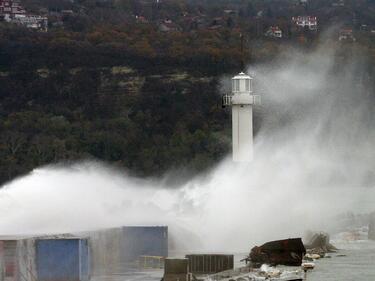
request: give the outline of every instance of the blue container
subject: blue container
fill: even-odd
[[[144,255],[149,256],[157,256],[168,257],[168,226],[159,226],[143,227],[131,226],[129,227],[123,227],[122,230],[121,248],[122,250],[122,260],[126,262],[131,262],[137,260],[139,257]]]
[[[35,243],[36,251],[36,268],[38,279],[38,281],[85,281],[89,280],[89,253],[88,240],[79,238],[70,238],[64,239],[37,239]]]

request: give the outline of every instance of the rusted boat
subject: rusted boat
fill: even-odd
[[[302,238],[290,238],[292,239],[287,239],[268,242],[260,246],[256,246],[251,249],[249,256],[245,259],[247,262],[251,262],[254,266],[259,266],[263,264],[276,265],[299,266],[302,264],[302,260],[305,254],[306,254],[306,250],[302,242]]]

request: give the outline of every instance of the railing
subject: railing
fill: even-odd
[[[246,102],[243,100],[241,101],[245,103],[243,104],[261,105],[261,96],[259,95],[247,95],[249,96],[245,96],[246,100]],[[224,108],[227,106],[232,106],[233,104],[232,100],[233,96],[234,95],[223,95],[222,98],[222,107]],[[237,105],[239,101],[240,100],[236,99],[236,103]],[[241,102],[240,103],[241,105]]]
[[[227,106],[231,106],[232,104],[232,95],[223,95],[222,98],[222,107],[225,108]]]

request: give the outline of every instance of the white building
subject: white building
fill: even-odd
[[[14,18],[15,15],[22,15],[26,13],[25,9],[21,5],[19,0],[0,0],[0,14],[6,21],[10,21],[10,19]]]
[[[260,97],[256,95],[253,95],[253,91],[252,78],[244,73],[242,71],[240,74],[232,78],[232,94],[223,97],[223,106],[232,105],[232,135],[233,157],[233,161],[238,162],[250,162],[253,158],[253,105],[260,104]]]
[[[281,29],[277,26],[272,26],[267,30],[268,31],[264,34],[268,37],[278,38],[282,38],[283,37],[283,33]]]
[[[313,16],[299,16],[295,17],[292,17],[292,21],[297,27],[302,28],[307,28],[312,31],[317,31],[318,27],[318,22],[317,17]]]
[[[47,17],[45,17],[37,15],[15,15],[14,19],[11,21],[16,24],[22,25],[28,28],[35,29],[43,31],[47,31],[48,29],[48,21]]]
[[[46,32],[48,28],[48,18],[37,15],[28,14],[21,4],[19,0],[0,0],[0,15],[4,21],[17,24],[22,25],[28,28],[41,30]]]
[[[350,29],[341,29],[339,33],[339,41],[346,41],[355,42],[356,40],[353,34],[353,30],[349,28]]]

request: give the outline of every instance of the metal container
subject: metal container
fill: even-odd
[[[80,234],[90,237],[90,249],[92,249],[92,270],[95,275],[106,275],[116,273],[122,273],[128,269],[140,266],[143,267],[151,265],[148,260],[154,259],[155,263],[159,267],[164,265],[164,258],[168,256],[168,227],[164,226],[152,226],[148,227],[144,226],[125,226],[120,228],[104,229]]]
[[[38,239],[35,241],[36,269],[38,281],[84,281],[89,280],[89,255],[88,240],[79,238],[66,238],[62,239]]]
[[[1,265],[2,270],[1,275],[4,281],[13,281],[17,280],[17,240],[2,240],[1,243],[1,255],[2,267]]]
[[[167,274],[188,274],[189,272],[189,260],[186,258],[182,259],[178,259],[169,258],[165,259],[164,273]]]
[[[234,255],[214,254],[192,254],[190,255],[186,255],[186,257],[189,261],[189,268],[191,273],[196,274],[212,274],[224,271],[233,269],[234,265]]]
[[[35,239],[29,239],[21,239],[17,241],[17,270],[18,280],[21,281],[27,280],[33,281],[37,280],[36,266],[35,261]]]
[[[141,256],[151,256],[168,257],[168,226],[127,226],[122,228],[121,251],[123,261],[128,262],[132,262],[137,260]]]
[[[9,281],[17,281],[32,280],[36,280],[35,264],[34,259],[34,246],[32,238],[29,240],[23,239],[20,237],[12,237],[6,238],[2,237],[0,241],[0,280]]]
[[[90,248],[92,251],[92,271],[94,275],[109,275],[114,273],[118,273],[122,272],[123,268],[125,267],[120,257],[121,250],[120,245],[120,241],[122,236],[122,232],[120,228],[112,228],[114,229],[109,229],[86,233],[90,238]]]
[[[186,259],[177,259],[167,258],[166,260],[165,258],[164,275],[163,280],[166,281],[188,281],[192,280],[191,273],[190,275],[189,268],[189,260],[185,258]]]

